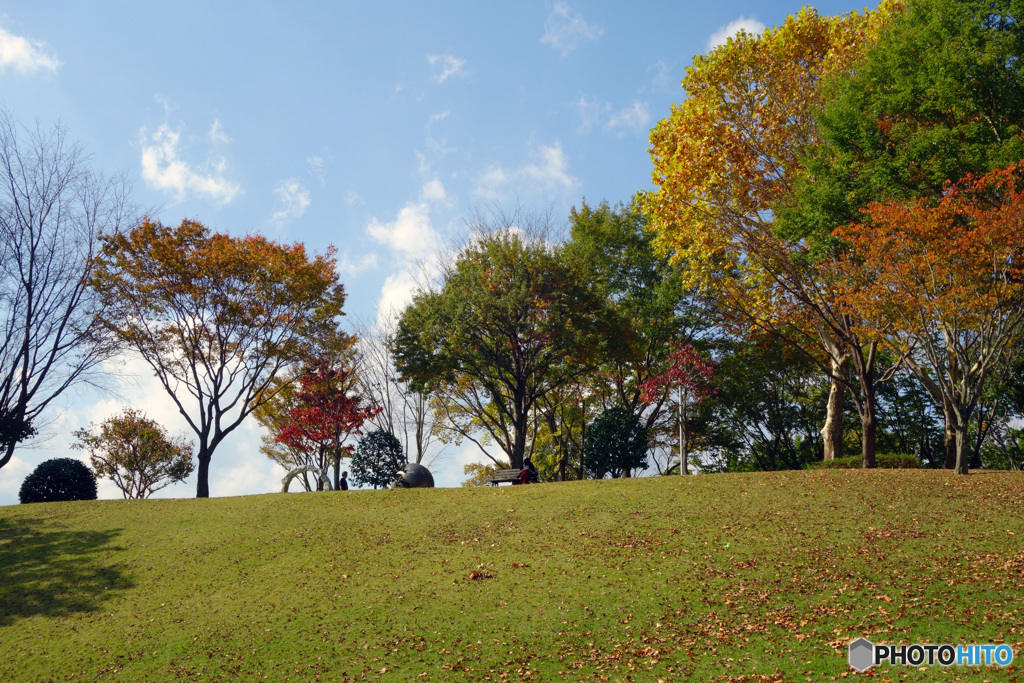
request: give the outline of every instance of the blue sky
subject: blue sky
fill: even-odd
[[[233,234],[257,232],[319,252],[334,244],[347,294],[348,323],[372,323],[379,303],[401,307],[412,291],[410,268],[465,232],[466,217],[495,204],[550,211],[560,222],[580,200],[622,202],[650,184],[647,132],[684,97],[679,82],[692,58],[743,25],[749,32],[778,24],[801,7],[798,3],[725,0],[718,2],[329,2],[35,2],[0,4],[0,101],[22,124],[62,122],[92,156],[94,169],[127,175],[133,185],[133,200],[169,225],[188,217]],[[134,404],[178,433],[185,426],[143,366],[127,360],[138,379],[122,383],[117,395],[74,391],[33,449],[21,449],[0,473],[0,504],[15,504],[21,480],[42,460],[69,455],[70,432]],[[253,421],[232,434],[213,456],[211,495],[235,495],[278,490],[282,474],[258,452],[259,430]],[[458,485],[464,463],[480,457],[471,447],[447,450],[433,467],[440,485]],[[863,9],[858,3],[833,0],[815,5],[824,15]],[[194,481],[161,492],[173,496],[194,496]],[[101,497],[120,497],[111,484],[101,482]]]

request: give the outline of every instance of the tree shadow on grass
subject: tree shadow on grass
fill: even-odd
[[[15,521],[0,519],[0,627],[10,625],[20,618],[41,615],[49,617],[65,616],[77,612],[91,612],[100,609],[103,602],[135,584],[126,574],[122,565],[112,561],[112,553],[120,548],[111,544],[120,533],[120,529],[101,531],[70,531],[46,528],[39,521],[22,519]]]

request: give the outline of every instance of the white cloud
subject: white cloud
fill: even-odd
[[[657,71],[651,82],[653,88],[657,91],[670,91],[674,85],[678,85],[678,81],[673,82],[671,71],[668,65],[664,61],[659,61],[650,67],[649,71]]]
[[[224,131],[219,119],[214,119],[209,132],[209,137],[211,144],[225,144],[231,141]]]
[[[354,277],[360,273],[377,267],[378,263],[377,255],[373,253],[366,254],[356,261],[350,261],[347,251],[342,257],[341,261],[337,264],[336,269],[339,273]]]
[[[435,177],[424,184],[421,193],[421,198],[425,201],[434,201],[441,202],[445,201],[447,197],[445,188],[441,181]]]
[[[589,97],[583,94],[576,104],[581,120],[581,124],[577,131],[581,133],[588,133],[606,114],[610,109],[610,105],[601,101],[595,97]]]
[[[618,111],[612,114],[606,125],[606,130],[616,130],[620,136],[632,132],[646,130],[649,126],[651,118],[647,102],[634,102],[633,106]]]
[[[431,115],[428,119],[428,122],[426,128],[429,133],[431,126],[435,123],[443,120],[449,117],[451,114],[450,110],[447,110],[440,113]]]
[[[429,207],[426,203],[410,204],[400,210],[395,221],[388,223],[382,223],[373,218],[366,231],[372,238],[398,252],[411,256],[423,256],[433,252],[440,242],[438,234],[431,225]]]
[[[566,2],[556,2],[545,23],[545,32],[540,41],[560,51],[563,57],[584,43],[596,40],[605,33],[602,28],[588,24],[578,12],[573,12]]]
[[[727,42],[729,38],[735,36],[741,29],[749,34],[756,35],[764,31],[766,27],[764,24],[752,17],[741,17],[721,27],[710,36],[707,47],[709,51]]]
[[[324,173],[325,164],[324,159],[317,155],[310,155],[306,161],[310,173],[316,177],[317,177],[321,186],[325,186],[326,185]]]
[[[209,479],[211,494],[221,497],[227,496],[250,495],[256,493],[278,493],[281,488],[281,481],[287,473],[284,468],[265,457],[259,450],[263,428],[251,416],[245,420],[232,432],[211,461]],[[301,486],[294,482],[289,491],[302,490]]]
[[[61,62],[54,56],[45,52],[45,44],[19,36],[15,36],[0,27],[0,72],[10,68],[23,74],[30,75],[40,70],[55,72]]]
[[[344,198],[345,203],[350,207],[362,202],[363,200],[361,196],[353,190],[348,190],[345,195]]]
[[[499,200],[508,189],[528,191],[550,191],[567,190],[577,187],[581,181],[568,173],[568,158],[561,146],[558,140],[551,146],[541,144],[531,152],[537,161],[514,170],[508,171],[497,165],[492,166],[485,171],[476,189],[476,193],[490,200]]]
[[[282,181],[275,187],[274,191],[283,207],[273,214],[271,221],[278,225],[288,222],[302,216],[311,203],[311,196],[309,190],[296,178],[290,178]]]
[[[526,177],[537,181],[546,187],[554,187],[558,186],[569,188],[576,186],[579,181],[567,173],[568,163],[568,158],[562,149],[560,142],[556,141],[554,146],[540,145],[538,152],[541,164],[529,164],[522,169],[521,174]]]
[[[226,162],[224,158],[202,165],[198,171],[178,157],[179,134],[164,123],[149,137],[145,128],[141,129],[142,146],[141,161],[143,179],[156,189],[173,191],[179,201],[183,201],[189,192],[226,204],[243,192],[241,186],[225,178]]]
[[[581,121],[578,132],[585,134],[590,132],[595,125],[604,120],[603,131],[608,132],[614,132],[621,136],[631,133],[647,132],[651,118],[648,102],[635,101],[631,106],[616,111],[612,111],[612,105],[597,98],[584,95],[577,101],[576,105]]]
[[[8,464],[0,471],[0,505],[7,505],[19,503],[18,493],[25,478],[46,458],[37,459],[33,458],[23,459],[18,455],[24,455],[28,452],[26,448],[17,449]]]
[[[377,323],[378,329],[384,320],[381,320],[392,311],[401,312],[412,300],[418,288],[415,278],[408,269],[388,276],[385,280],[378,303],[378,318]]]
[[[463,69],[465,65],[465,60],[456,58],[450,55],[428,55],[427,60],[432,65],[440,65],[441,69],[440,73],[435,73],[433,80],[438,83],[443,83],[449,78],[453,76],[465,77],[466,73]]]

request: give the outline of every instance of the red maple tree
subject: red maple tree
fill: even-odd
[[[642,384],[642,399],[646,404],[666,399],[674,386],[676,394],[680,440],[680,474],[688,474],[687,461],[687,446],[689,439],[689,427],[686,414],[690,407],[699,405],[716,392],[710,384],[714,374],[714,364],[703,358],[692,344],[677,344],[676,348],[669,356],[669,367],[665,372],[651,377]]]
[[[362,434],[361,428],[365,421],[377,415],[382,409],[373,405],[362,396],[351,391],[355,378],[354,370],[350,367],[332,368],[324,363],[304,373],[300,379],[300,387],[295,394],[297,405],[289,411],[290,421],[279,430],[275,438],[279,442],[289,447],[308,454],[316,454],[321,462],[331,457],[334,468],[334,487],[338,488],[340,476],[340,460],[353,452],[353,445],[345,443],[349,436]]]

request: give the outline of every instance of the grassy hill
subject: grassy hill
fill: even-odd
[[[200,500],[104,501],[0,507],[0,681],[315,680],[655,680],[818,681],[847,676],[847,642],[863,634],[877,642],[1007,642],[1016,652],[1015,669],[883,667],[873,672],[891,680],[1019,680],[1024,661],[1024,476],[1018,473],[978,473],[958,478],[946,472],[841,470],[580,482],[519,487],[286,494]]]

